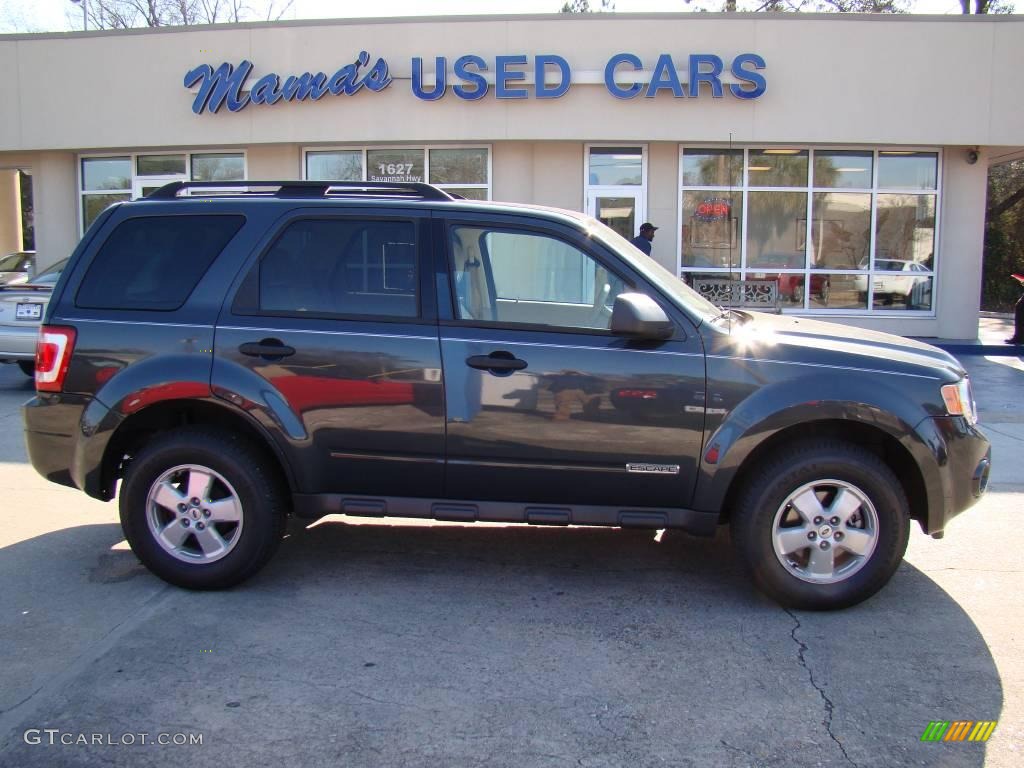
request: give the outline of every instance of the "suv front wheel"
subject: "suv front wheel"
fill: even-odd
[[[157,437],[145,446],[129,466],[120,493],[120,517],[125,536],[140,561],[156,575],[174,585],[194,589],[218,589],[235,585],[258,571],[271,558],[283,536],[286,519],[284,497],[280,484],[265,471],[266,459],[243,438],[218,430],[188,427]]]
[[[907,547],[909,532],[908,506],[901,484],[888,466],[875,455],[855,445],[823,439],[787,446],[782,457],[760,467],[741,494],[731,522],[733,540],[741,559],[760,589],[786,606],[814,610],[842,608],[863,601],[884,586],[899,566]]]

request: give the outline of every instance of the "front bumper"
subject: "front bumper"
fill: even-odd
[[[935,417],[930,420],[933,434],[932,451],[938,466],[938,475],[941,487],[941,505],[933,504],[929,512],[925,533],[940,533],[951,519],[974,505],[984,494],[987,489],[989,473],[991,468],[991,447],[989,441],[977,426],[970,425],[963,417]]]

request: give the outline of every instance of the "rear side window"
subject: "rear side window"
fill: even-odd
[[[157,310],[166,311],[178,309],[182,306],[208,268],[243,224],[245,217],[234,215],[187,215],[133,218],[121,223],[102,246],[90,266],[77,293],[76,305],[83,308]]]
[[[302,220],[291,223],[264,256],[259,266],[258,311],[262,313],[327,316],[344,315],[401,318],[413,318],[419,315],[417,281],[415,227],[411,221],[349,219]]]

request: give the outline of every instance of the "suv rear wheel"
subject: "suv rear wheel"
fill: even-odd
[[[156,438],[146,445],[130,464],[120,492],[120,516],[126,539],[143,564],[159,577],[178,586],[195,589],[216,589],[235,585],[258,571],[274,553],[284,533],[286,520],[284,494],[278,482],[268,474],[265,457],[243,438],[218,430],[189,427]]]
[[[834,609],[853,605],[873,595],[892,577],[906,550],[909,534],[909,517],[907,501],[897,477],[877,456],[855,445],[825,440],[797,444],[786,449],[783,457],[762,466],[741,495],[731,521],[733,541],[742,560],[760,589],[786,606],[805,609]]]

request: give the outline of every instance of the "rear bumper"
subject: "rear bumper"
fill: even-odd
[[[59,395],[38,394],[22,407],[27,452],[31,463],[38,473],[50,481],[72,487],[77,487],[72,478],[71,470],[81,417],[88,404],[88,398],[63,394]]]
[[[112,496],[112,488],[102,475],[103,456],[111,435],[119,420],[98,400],[80,395],[62,393],[58,394],[39,393],[24,405],[22,410],[27,451],[33,467],[44,477],[54,482],[82,490],[90,496],[102,500],[109,500]]]
[[[0,326],[0,361],[25,360],[34,359],[36,344],[40,327],[36,324],[23,326]]]
[[[929,512],[926,533],[940,533],[952,518],[974,505],[986,493],[991,465],[991,446],[984,434],[961,417],[936,417],[930,419],[932,436],[931,444],[933,455],[936,460],[941,487],[941,504],[933,504]]]

